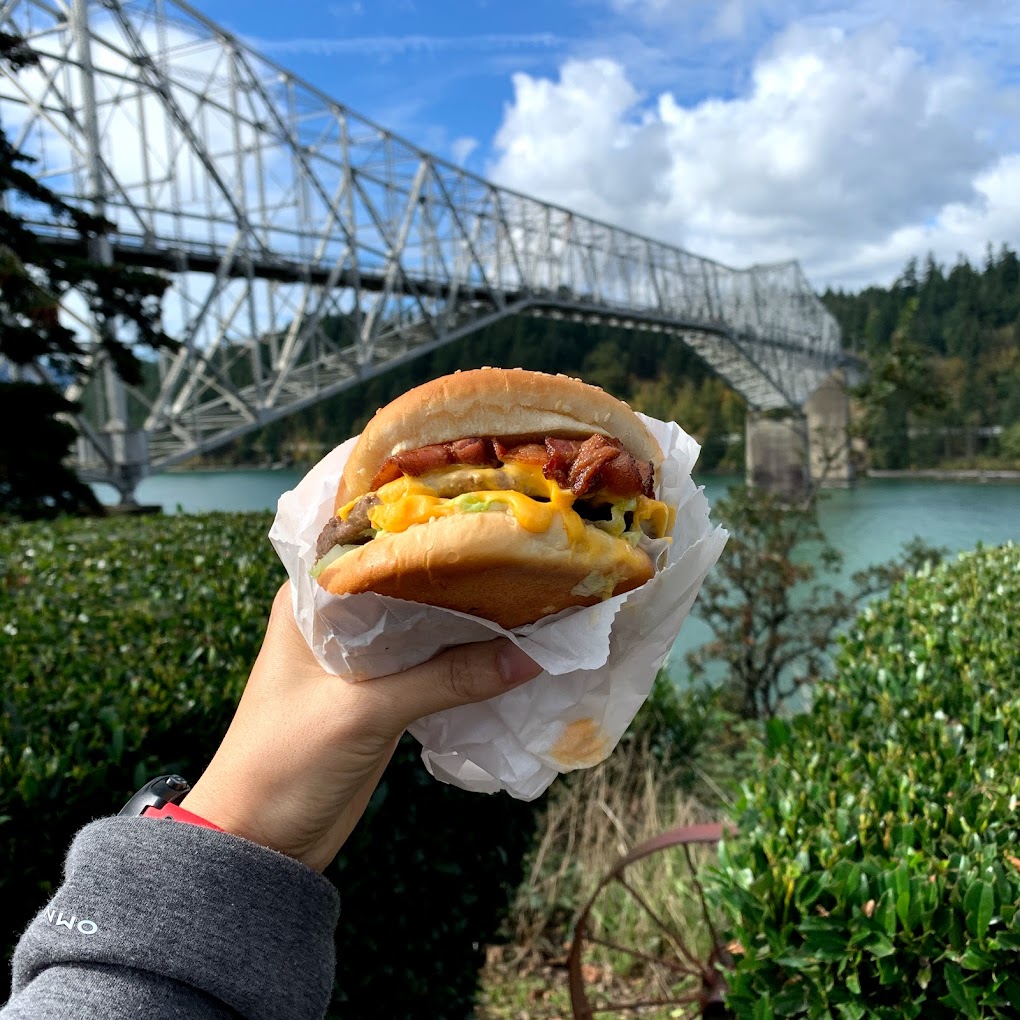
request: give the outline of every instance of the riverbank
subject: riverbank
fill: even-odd
[[[991,482],[1020,482],[1020,470],[1000,469],[930,469],[890,470],[872,469],[867,472],[866,478],[879,479],[930,480],[986,483]]]

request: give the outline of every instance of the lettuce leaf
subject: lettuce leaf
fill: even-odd
[[[338,545],[328,551],[324,556],[317,560],[310,570],[310,575],[313,579],[317,579],[323,570],[328,566],[335,562],[345,554],[362,546],[358,544],[350,544],[348,545]]]
[[[596,527],[617,538],[624,537],[633,544],[639,539],[635,536],[632,540],[626,532],[625,513],[636,510],[637,502],[635,498],[616,501],[611,504],[611,520],[590,522]]]

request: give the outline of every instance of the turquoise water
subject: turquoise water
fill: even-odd
[[[144,480],[137,489],[136,498],[140,504],[159,504],[168,513],[180,512],[193,513],[217,510],[237,511],[275,509],[280,495],[297,484],[304,472],[284,470],[227,470],[229,471],[176,472],[156,475]],[[117,503],[117,493],[111,486],[97,485],[96,490],[101,500],[106,503]]]
[[[1020,542],[1020,485],[958,483],[930,481],[877,480],[862,482],[855,489],[831,492],[821,508],[821,523],[831,543],[843,552],[845,559],[843,575],[893,557],[905,542],[916,536],[955,552],[974,547],[977,543],[996,544],[1011,540]],[[253,510],[275,509],[279,496],[298,482],[302,472],[286,471],[241,470],[218,472],[181,472],[155,476],[145,480],[138,489],[139,502],[161,504],[166,511]],[[709,630],[698,619],[689,618],[671,654],[671,669],[678,678],[684,676],[683,653],[705,641]],[[709,477],[703,481],[710,504],[738,480],[734,478]],[[100,486],[101,499],[115,501],[114,490]]]
[[[979,543],[1000,544],[1010,540],[1020,542],[1020,484],[988,484],[880,479],[862,481],[854,489],[829,491],[820,507],[820,521],[827,538],[845,557],[840,577],[849,578],[855,571],[894,558],[905,543],[916,537],[955,553],[975,547]],[[688,620],[670,656],[670,669],[679,679],[687,675],[682,656],[708,639],[711,631],[695,616]],[[704,485],[710,503],[737,480],[709,478]]]

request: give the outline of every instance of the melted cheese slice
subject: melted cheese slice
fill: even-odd
[[[511,463],[498,468],[455,466],[417,477],[405,476],[383,485],[376,493],[381,503],[369,510],[368,516],[372,527],[384,532],[402,532],[413,526],[442,517],[471,512],[502,510],[511,514],[524,529],[537,533],[548,531],[555,519],[561,519],[571,545],[586,545],[586,523],[573,509],[574,495],[543,475],[541,466]],[[635,528],[645,521],[650,522],[651,537],[662,537],[670,527],[675,513],[663,502],[638,496],[633,507]],[[358,500],[352,500],[338,511],[339,518],[345,521]]]
[[[638,496],[633,519],[633,526],[638,529],[644,521],[649,521],[651,526],[649,530],[650,537],[657,538],[663,537],[672,531],[676,516],[676,509],[661,501],[651,499],[642,495]]]

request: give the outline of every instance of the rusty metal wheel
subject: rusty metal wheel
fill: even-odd
[[[593,1020],[597,1017],[709,1018],[723,1020],[730,1015],[725,1009],[725,971],[732,962],[706,898],[700,874],[713,859],[725,828],[721,823],[679,826],[633,848],[602,880],[576,920],[568,964],[569,989],[574,1020]],[[607,936],[602,918],[615,917],[614,931],[627,931],[626,945]],[[652,900],[651,892],[667,883],[671,893],[667,903]]]

